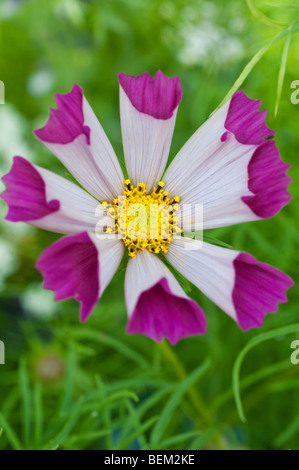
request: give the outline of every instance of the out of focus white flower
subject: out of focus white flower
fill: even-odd
[[[3,0],[0,5],[0,15],[1,19],[7,19],[13,17],[21,6],[21,0]]]
[[[47,290],[43,290],[41,283],[32,283],[24,292],[21,298],[21,302],[24,309],[28,315],[38,317],[48,318],[52,316],[57,312],[58,308],[57,304],[53,302],[53,293]]]
[[[58,17],[66,18],[72,23],[77,26],[81,25],[84,20],[84,16],[85,6],[83,2],[76,0],[62,0],[57,2],[55,6],[55,12]]]
[[[212,23],[208,21],[204,21],[196,26],[189,24],[183,26],[180,31],[183,45],[178,55],[179,60],[185,65],[203,65],[210,61],[218,64],[223,64],[234,60],[241,57],[244,51],[241,41],[236,37],[229,34],[225,29],[216,26]]]
[[[246,26],[246,19],[243,17],[239,16],[231,19],[229,23],[229,27],[230,31],[236,34],[243,32]]]
[[[36,71],[28,78],[27,83],[27,89],[31,96],[38,97],[42,96],[48,93],[51,89],[54,83],[54,75],[53,71],[48,68],[41,68]]]
[[[9,239],[8,243],[10,243],[15,246],[15,244],[23,240],[28,237],[31,237],[36,230],[36,228],[25,223],[12,224],[8,226],[6,222],[1,220],[0,225],[1,234],[4,234],[4,238]],[[3,213],[1,210],[0,214],[1,216],[6,214],[7,210],[7,207],[5,207]]]
[[[11,166],[13,155],[26,155],[32,157],[32,152],[27,145],[24,138],[27,133],[28,136],[28,125],[25,118],[17,111],[13,105],[7,103],[0,106],[0,174],[6,173]],[[0,191],[5,187],[1,185]]]
[[[17,257],[13,246],[8,241],[0,239],[0,257],[1,261],[0,272],[0,291],[4,290],[5,285],[5,281],[7,277],[11,274],[16,271],[19,265],[18,261],[18,257]]]

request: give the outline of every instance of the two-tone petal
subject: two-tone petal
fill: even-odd
[[[72,91],[65,95],[56,95],[57,109],[51,109],[49,118],[45,126],[34,133],[57,156],[85,190],[67,180],[33,164],[21,157],[15,157],[11,171],[2,178],[7,188],[0,196],[9,205],[6,220],[27,222],[38,227],[68,235],[50,246],[41,254],[36,266],[43,275],[45,288],[55,291],[55,301],[73,298],[81,304],[80,320],[86,321],[118,268],[126,248],[121,239],[106,238],[106,227],[113,222],[99,201],[112,201],[123,192],[123,174],[112,146],[78,85],[74,85]],[[192,136],[173,161],[163,179],[170,198],[179,196],[182,205],[203,206],[203,222],[202,211],[182,210],[183,227],[204,228],[219,227],[273,216],[291,199],[287,189],[290,179],[285,175],[289,166],[282,161],[273,138],[274,132],[265,125],[266,111],[259,111],[261,102],[247,98],[243,91],[238,91]],[[279,303],[287,302],[286,291],[294,283],[287,275],[248,254],[185,238],[176,238],[171,241],[166,258],[175,268],[232,318],[244,330],[262,325],[267,314],[276,312]],[[125,157],[129,177],[134,186],[143,182],[149,192],[160,179],[167,163],[178,108],[182,95],[179,77],[167,78],[159,70],[153,79],[146,73],[138,77],[119,74],[121,124]],[[145,249],[129,260],[125,278],[125,295],[129,318],[127,332],[145,335],[159,342],[165,337],[172,345],[184,337],[206,333],[206,319],[202,310],[193,299],[188,297],[167,266],[155,255]]]
[[[43,229],[65,234],[75,234],[86,230],[94,233],[101,220],[104,227],[108,220],[104,210],[99,202],[78,186],[64,178],[38,166],[34,165],[24,158],[15,156],[12,167],[9,173],[1,178],[7,188],[0,196],[8,204],[8,212],[5,219],[14,222],[26,222]]]
[[[67,236],[57,241],[46,249],[39,258],[36,264],[37,269],[42,273],[44,280],[43,288],[53,290],[55,294],[55,300],[63,300],[72,298],[81,303],[80,321],[84,322],[89,317],[105,289],[114,275],[119,265],[123,255],[124,247],[120,240],[98,240],[95,235],[88,234],[86,231],[72,236]]]
[[[285,175],[289,166],[281,160],[278,150],[274,141],[266,139],[275,135],[265,124],[266,111],[259,111],[261,101],[249,99],[242,91],[237,91],[234,96],[203,124],[187,142],[170,165],[163,179],[171,197],[179,193],[181,200],[181,204],[203,205],[203,228],[211,228],[232,225],[238,223],[272,217],[283,207],[287,204],[291,197],[287,190],[291,178]],[[195,222],[195,229],[201,228],[202,218]],[[191,221],[182,219],[185,224]]]
[[[277,312],[278,304],[287,302],[286,292],[293,284],[292,279],[288,276],[272,266],[259,262],[252,256],[248,254],[224,248],[195,240],[181,238],[173,242],[170,246],[166,257],[173,266],[226,313],[237,322],[241,329],[245,330],[262,326],[266,314]]]
[[[206,320],[203,312],[196,302],[187,296],[175,278],[166,266],[155,256],[146,250],[138,252],[135,258],[130,259],[127,268],[125,280],[125,295],[129,320],[127,331],[129,333],[138,333],[149,337],[156,341],[160,342],[164,337],[168,339],[171,344],[175,344],[181,339],[185,337],[200,334],[204,334],[206,330]]]
[[[137,77],[130,76],[120,73],[119,77],[120,89],[120,105],[121,123],[124,151],[128,173],[131,180],[135,186],[139,183],[146,183],[149,192],[160,178],[165,168],[171,144],[178,106],[182,96],[182,92],[179,77],[168,78],[159,70],[153,79],[147,72]]]
[[[113,149],[104,131],[86,99],[80,86],[74,85],[71,92],[64,95],[56,93],[57,110],[50,109],[50,116],[45,126],[34,133],[62,162],[69,171],[84,188],[99,200],[111,200],[123,192],[123,174]]]

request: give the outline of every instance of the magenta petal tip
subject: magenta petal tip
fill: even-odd
[[[266,122],[267,111],[259,111],[261,104],[261,100],[255,100],[248,98],[242,90],[235,92],[231,99],[228,112],[225,123],[225,128],[234,134],[236,139],[241,143],[247,145],[260,145],[266,137],[273,136],[277,133],[266,126]]]
[[[290,277],[274,267],[256,260],[252,255],[245,253],[240,253],[234,261],[235,277],[235,283],[232,297],[236,311],[238,324],[245,331],[251,328],[257,327],[261,327],[267,314],[272,313],[276,313],[278,309],[278,304],[288,302],[286,292],[294,283]]]
[[[42,253],[37,261],[36,266],[43,276],[44,280],[44,288],[54,291],[56,301],[72,298],[81,303],[80,321],[85,322],[91,314],[99,298],[99,264],[97,251],[89,236],[85,231],[76,235],[63,237],[50,246]]]
[[[251,159],[248,166],[248,188],[255,195],[249,196],[243,196],[242,201],[249,206],[252,211],[259,217],[264,218],[269,218],[275,215],[291,200],[292,196],[288,191],[288,187],[292,179],[286,173],[290,166],[281,160],[275,141],[266,141],[258,146]]]
[[[174,77],[170,78],[165,76],[161,70],[159,70],[153,79],[147,72],[137,77],[131,76],[121,73],[118,75],[120,85],[128,97],[134,107],[140,112],[151,116],[157,119],[161,119],[165,120],[170,119],[181,100],[182,96],[182,91],[179,77]]]
[[[64,94],[55,94],[55,98],[57,105],[57,109],[50,108],[48,122],[41,128],[33,132],[37,138],[44,142],[59,144],[67,144],[75,140],[81,134],[85,135],[87,145],[90,145],[90,128],[84,125],[83,102],[83,89],[75,83],[70,93]]]
[[[206,332],[207,325],[205,316],[202,310],[194,300],[173,294],[170,289],[166,278],[162,278],[161,280],[149,289],[141,294],[136,305],[128,324],[127,333],[137,333],[142,334],[151,338],[157,342],[161,342],[166,337],[173,346],[184,337],[202,334]]]
[[[29,222],[37,220],[59,210],[60,206],[60,202],[55,199],[47,201],[46,190],[46,185],[41,175],[35,167],[28,161],[24,158],[16,155],[13,160],[13,164],[10,172],[2,177],[2,180],[6,186],[6,189],[0,196],[7,204],[9,209],[5,219],[12,222]]]

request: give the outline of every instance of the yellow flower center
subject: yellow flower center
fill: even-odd
[[[114,223],[105,228],[106,233],[111,234],[118,234],[122,239],[129,252],[129,256],[135,257],[138,250],[143,250],[147,249],[151,252],[158,254],[160,251],[167,253],[169,244],[174,235],[183,232],[178,226],[179,220],[177,216],[179,197],[169,198],[167,192],[163,190],[164,184],[161,180],[149,195],[144,183],[138,183],[135,188],[131,183],[129,179],[124,181],[125,188],[122,196],[110,203],[106,202],[101,203],[108,213],[114,220]]]

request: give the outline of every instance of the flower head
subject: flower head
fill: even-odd
[[[172,345],[185,336],[206,333],[206,318],[200,306],[186,294],[163,260],[167,261],[229,315],[244,330],[262,325],[266,314],[277,311],[277,305],[287,301],[286,290],[294,283],[287,275],[245,253],[217,246],[184,236],[185,228],[191,225],[194,230],[221,227],[274,216],[291,199],[287,189],[290,179],[286,174],[288,167],[281,159],[273,137],[275,133],[265,125],[266,111],[258,111],[262,102],[250,99],[240,90],[201,126],[182,148],[164,173],[170,148],[178,108],[182,95],[179,77],[168,78],[159,70],[153,79],[146,73],[138,77],[119,74],[121,124],[126,165],[129,178],[125,179],[117,158],[108,139],[79,86],[75,84],[70,94],[56,95],[57,109],[51,109],[46,125],[35,132],[36,136],[57,156],[85,190],[65,179],[33,164],[21,157],[15,157],[11,170],[3,179],[7,189],[0,195],[8,205],[7,220],[14,222],[23,221],[41,228],[66,235],[45,250],[36,263],[44,278],[44,288],[54,290],[56,301],[74,297],[81,305],[81,322],[88,318],[116,271],[127,249],[129,257],[125,279],[125,295],[129,319],[127,333],[140,333],[160,342],[165,336]],[[191,213],[184,207],[203,206],[203,213]]]
[[[169,198],[167,192],[163,190],[164,183],[160,181],[149,195],[145,183],[138,183],[135,188],[128,179],[124,181],[125,187],[123,196],[116,199],[110,204],[105,201],[102,204],[110,216],[114,219],[115,223],[105,227],[104,232],[111,234],[119,234],[128,250],[129,257],[135,257],[138,251],[146,249],[153,253],[167,253],[169,244],[175,235],[183,231],[178,225],[179,220],[177,216],[179,197]],[[136,211],[140,215],[136,221]]]

